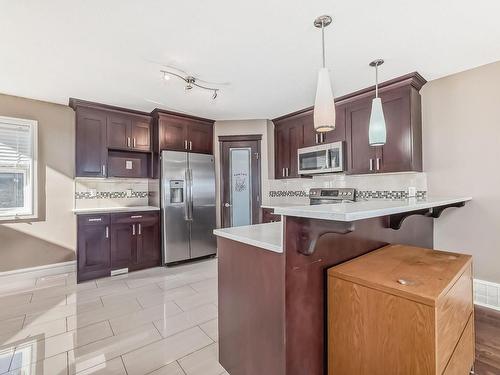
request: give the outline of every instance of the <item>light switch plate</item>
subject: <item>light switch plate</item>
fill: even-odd
[[[97,190],[95,189],[89,189],[90,195],[92,197],[96,197],[97,193]]]
[[[414,187],[409,187],[408,190],[408,196],[411,197],[415,197],[416,195],[416,188]]]
[[[128,170],[134,169],[133,168],[133,162],[130,160],[126,160],[126,164],[125,168]]]
[[[127,197],[130,198],[132,197],[132,189],[127,189],[126,192]]]

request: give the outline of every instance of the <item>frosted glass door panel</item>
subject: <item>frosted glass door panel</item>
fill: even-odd
[[[229,154],[230,169],[231,199],[231,226],[237,226],[250,225],[252,222],[252,211],[251,176],[251,148],[231,148]]]

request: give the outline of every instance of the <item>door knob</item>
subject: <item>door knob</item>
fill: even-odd
[[[230,204],[226,202],[225,204],[224,202],[224,207],[229,208],[227,207],[231,207],[231,204]]]

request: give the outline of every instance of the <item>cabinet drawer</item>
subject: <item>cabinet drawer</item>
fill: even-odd
[[[437,329],[437,350],[438,372],[439,374],[443,372],[464,329],[473,310],[472,287],[472,271],[470,265],[462,274],[445,296],[440,299],[438,304],[436,313]]]
[[[159,214],[156,212],[151,212],[148,211],[144,212],[137,212],[121,213],[111,214],[111,222],[116,224],[121,223],[133,223],[149,221],[155,221],[159,219]]]
[[[468,375],[473,364],[474,360],[474,334],[473,323],[474,315],[471,313],[467,324],[447,366],[442,375]]]
[[[108,214],[86,214],[84,215],[79,215],[78,217],[78,221],[79,225],[108,225],[110,222],[110,215]]]

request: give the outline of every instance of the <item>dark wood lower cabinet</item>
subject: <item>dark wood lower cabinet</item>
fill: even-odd
[[[79,215],[78,220],[78,246],[77,251],[78,273],[77,278],[79,282],[102,277],[109,276],[112,270],[127,268],[132,271],[161,265],[159,212],[132,212],[130,213],[117,213],[94,215]]]
[[[274,214],[274,209],[272,208],[261,208],[262,214],[262,223],[280,222],[281,220],[281,215],[278,215]]]

